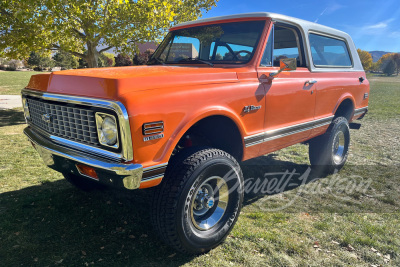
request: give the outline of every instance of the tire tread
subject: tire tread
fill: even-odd
[[[175,228],[175,221],[180,194],[194,170],[204,162],[212,158],[222,157],[226,157],[235,162],[237,161],[228,153],[218,149],[208,148],[190,148],[180,152],[180,153],[171,159],[162,182],[155,190],[153,200],[151,212],[151,220],[154,228],[159,234],[163,241],[177,250],[184,253],[194,253],[192,252],[182,246]]]

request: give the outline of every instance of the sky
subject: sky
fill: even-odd
[[[400,0],[348,0],[346,1],[334,0],[230,0],[220,0],[215,7],[203,16],[203,18],[251,12],[272,12],[290,16],[310,21],[341,30],[350,34],[357,48],[368,51],[375,51],[400,52]]]

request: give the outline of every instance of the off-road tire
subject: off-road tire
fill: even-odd
[[[241,209],[243,198],[243,175],[239,165],[235,159],[229,154],[221,150],[209,148],[190,148],[180,152],[178,155],[171,159],[162,182],[159,186],[155,188],[151,212],[151,219],[154,227],[164,242],[181,252],[191,254],[198,254],[205,253],[223,242],[235,224],[239,215]],[[229,188],[229,200],[224,214],[218,222],[211,229],[202,231],[195,227],[191,214],[192,201],[196,197],[196,193],[203,182],[207,180],[209,176],[219,176],[224,177],[225,173],[230,173],[227,183],[226,183]]]
[[[309,156],[310,162],[314,170],[315,170],[322,174],[329,174],[334,172],[335,170],[338,171],[343,167],[347,159],[349,150],[350,138],[350,134],[349,125],[347,119],[343,117],[338,117],[333,120],[326,133],[311,140],[309,144]],[[344,142],[343,149],[342,153],[335,154],[334,152],[337,150],[338,142],[339,135],[344,138]],[[340,154],[340,156],[336,155]]]

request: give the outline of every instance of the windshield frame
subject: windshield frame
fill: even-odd
[[[216,67],[223,67],[230,66],[237,67],[254,64],[254,62],[258,60],[259,55],[260,46],[263,46],[265,37],[266,28],[269,24],[268,18],[257,18],[253,17],[251,18],[230,20],[216,21],[205,23],[196,24],[188,26],[179,27],[171,28],[169,32],[165,37],[158,47],[149,60],[147,64],[150,65],[158,65],[160,62],[160,56],[171,42],[175,37],[177,32],[183,29],[188,29],[201,27],[233,23],[248,22],[262,21],[264,22],[260,28],[260,33],[256,41],[251,55],[248,61],[229,61],[207,60],[201,59],[212,63]],[[191,61],[175,62],[162,62],[167,66],[180,65],[188,66],[192,66],[205,65],[205,64],[200,62],[196,62],[196,60]]]

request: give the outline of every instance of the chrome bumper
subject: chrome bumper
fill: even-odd
[[[67,147],[56,144],[36,133],[29,127],[24,128],[24,134],[29,138],[32,144],[38,152],[47,166],[57,171],[64,173],[70,173],[81,176],[86,177],[80,173],[76,166],[77,162],[94,168],[101,183],[112,186],[123,187],[127,189],[135,189],[139,188],[143,175],[143,167],[139,164],[126,164],[112,161],[93,155],[71,149]]]

